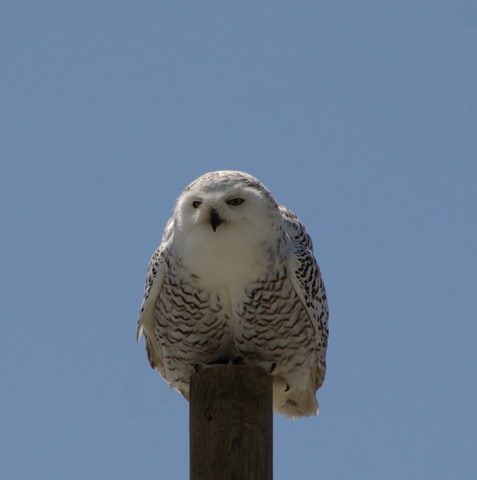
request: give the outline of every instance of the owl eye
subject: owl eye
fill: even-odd
[[[198,208],[202,203],[201,201],[194,201],[192,204],[194,208]]]
[[[237,197],[227,200],[226,202],[228,205],[237,206],[241,205],[244,201],[244,199],[242,198]]]

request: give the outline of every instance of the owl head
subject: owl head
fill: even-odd
[[[238,229],[254,229],[259,230],[266,225],[268,229],[270,224],[280,219],[277,203],[268,189],[256,178],[244,172],[223,170],[207,173],[198,178],[187,187],[178,200],[175,211],[176,227],[184,233],[189,233],[195,229],[201,229],[211,235],[220,235]]]

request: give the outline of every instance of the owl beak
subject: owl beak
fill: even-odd
[[[218,213],[216,210],[212,209],[210,212],[210,221],[212,228],[214,231],[215,232],[218,226],[220,226],[223,222]]]

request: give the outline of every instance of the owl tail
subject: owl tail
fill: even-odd
[[[275,412],[294,419],[318,415],[319,411],[319,406],[315,394],[316,390],[315,386],[316,382],[312,375],[310,378],[305,389],[301,389],[297,387],[287,388],[285,382],[279,377],[274,377],[273,392],[273,404]]]

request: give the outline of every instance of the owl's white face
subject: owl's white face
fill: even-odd
[[[193,229],[202,228],[211,231],[207,233],[221,235],[225,230],[241,228],[246,230],[250,227],[259,228],[265,223],[269,224],[272,217],[279,218],[276,204],[270,194],[254,177],[238,172],[222,171],[224,172],[213,172],[213,181],[196,181],[184,191],[179,199],[175,213],[178,228],[186,234],[191,234]],[[249,185],[243,181],[249,178],[258,183]],[[209,174],[205,174],[202,178],[206,179]]]
[[[257,226],[266,209],[263,200],[258,191],[238,185],[224,191],[223,188],[211,188],[188,192],[180,199],[177,210],[180,228],[190,233],[190,228],[202,227],[210,229],[211,233],[220,234],[222,231],[240,224],[243,228],[248,225]]]
[[[199,275],[203,276],[205,271],[209,272],[211,277],[221,278],[218,272],[226,269],[238,272],[244,268],[251,269],[251,265],[257,262],[262,263],[262,258],[266,257],[263,250],[268,248],[271,240],[270,235],[282,220],[276,203],[268,190],[252,176],[238,172],[223,171],[205,175],[189,186],[179,198],[175,211],[174,243],[184,262]]]

